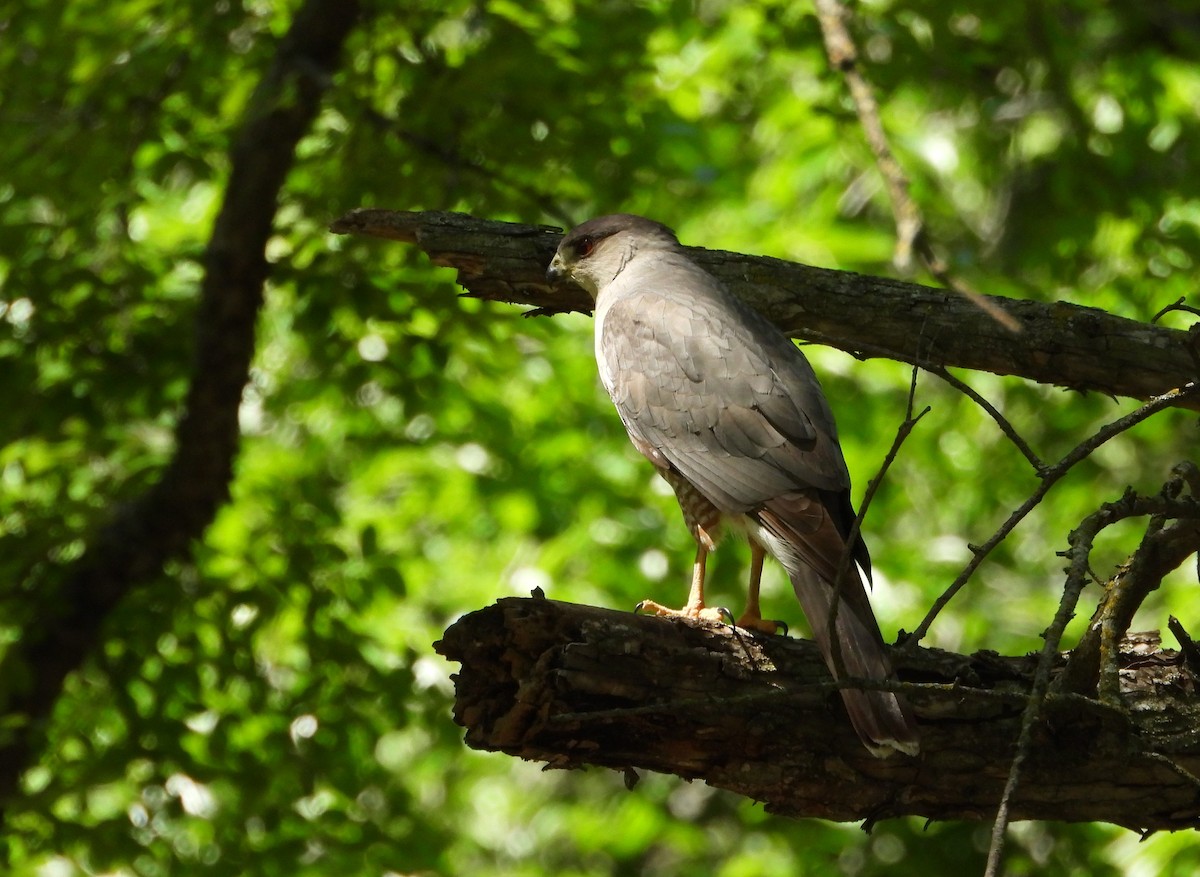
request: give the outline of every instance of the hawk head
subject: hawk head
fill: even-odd
[[[680,245],[672,229],[655,221],[631,214],[613,214],[592,219],[576,227],[564,236],[547,270],[547,279],[552,282],[567,278],[574,281],[595,299],[600,289],[612,281],[641,248],[655,246],[675,249]]]

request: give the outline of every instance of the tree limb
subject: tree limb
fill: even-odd
[[[24,666],[29,682],[3,705],[10,732],[0,748],[0,809],[17,791],[20,777],[36,753],[40,731],[60,693],[66,676],[79,667],[91,650],[109,613],[133,588],[161,574],[164,562],[182,556],[203,532],[227,497],[239,440],[238,411],[255,345],[255,327],[268,268],[264,250],[272,229],[278,193],[293,162],[295,145],[308,129],[340,56],[343,41],[357,20],[357,3],[310,0],[301,8],[250,103],[243,126],[232,145],[229,182],[207,251],[197,321],[196,358],[184,414],[176,428],[176,452],[157,483],[138,499],[117,511],[112,521],[91,539],[80,559],[67,570],[59,587],[58,611],[42,617],[7,651],[6,660]]]
[[[1022,331],[1012,333],[957,293],[900,281],[721,251],[690,248],[696,260],[793,337],[819,336],[826,342],[853,353],[862,345],[888,351],[898,361],[970,368],[1080,390],[1148,400],[1188,383],[1198,375],[1188,332],[1133,321],[1103,311],[1061,302],[1050,304],[988,296],[988,301],[1015,321]],[[437,265],[458,269],[458,282],[475,298],[533,305],[538,313],[590,310],[590,299],[576,287],[555,288],[546,282],[544,272],[562,235],[557,229],[480,219],[461,214],[363,209],[350,212],[331,225],[333,233],[369,235],[418,244]],[[1181,407],[1199,408],[1195,397],[1178,400]]]
[[[539,599],[506,598],[457,620],[434,648],[457,662],[455,719],[467,728],[467,744],[565,768],[595,765],[622,770],[641,768],[695,778],[763,802],[771,812],[844,821],[914,815],[938,819],[985,819],[1000,799],[1037,658],[1003,658],[987,651],[969,657],[931,650],[894,654],[903,684],[921,725],[922,756],[875,759],[857,741],[814,643]],[[1105,821],[1137,829],[1200,828],[1200,790],[1187,777],[1200,774],[1200,704],[1195,697],[1195,681],[1173,652],[1161,652],[1123,680],[1128,714],[1074,695],[1049,695],[1034,726],[1020,786],[1009,805],[1012,819]]]

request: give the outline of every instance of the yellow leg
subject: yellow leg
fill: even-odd
[[[651,600],[644,600],[635,607],[635,612],[648,612],[654,615],[672,617],[687,617],[710,621],[723,622],[729,614],[726,609],[706,607],[704,597],[706,562],[709,551],[703,544],[698,544],[693,569],[692,579],[688,598],[684,607],[679,610],[671,609]]]
[[[694,562],[692,579],[688,598],[683,611],[687,613],[695,613],[705,608],[704,589],[708,551],[702,544],[698,544]]]
[[[746,608],[735,624],[739,627],[770,633],[774,633],[781,630],[786,635],[787,625],[782,622],[762,619],[760,607],[760,592],[761,576],[766,552],[763,546],[755,540],[751,538],[751,564]]]

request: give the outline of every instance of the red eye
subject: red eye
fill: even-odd
[[[596,241],[590,237],[583,237],[578,240],[575,247],[578,259],[588,256],[595,249]]]

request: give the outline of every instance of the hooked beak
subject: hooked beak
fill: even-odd
[[[567,278],[567,270],[560,254],[556,252],[551,262],[546,271],[546,277],[547,281],[554,283]]]

